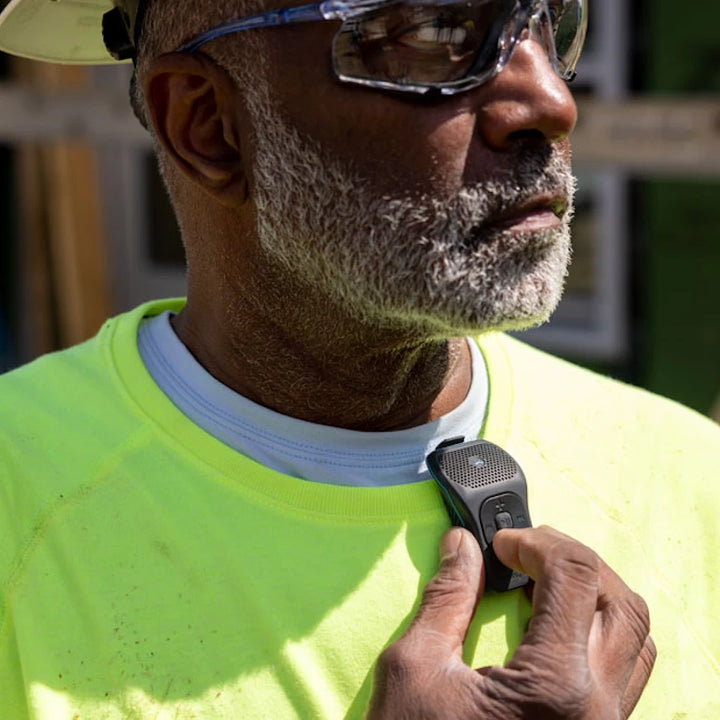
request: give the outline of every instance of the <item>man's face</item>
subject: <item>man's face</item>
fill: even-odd
[[[289,282],[312,288],[362,320],[447,336],[466,332],[527,327],[547,319],[559,300],[570,254],[569,226],[574,188],[567,145],[547,136],[568,133],[574,120],[574,106],[555,109],[561,118],[538,117],[554,111],[531,106],[558,100],[573,104],[562,92],[538,44],[524,41],[506,70],[485,87],[451,98],[430,103],[342,85],[329,75],[328,62],[331,37],[327,23],[289,29],[281,45],[266,34],[267,58],[258,58],[253,85],[246,93],[253,128],[254,156],[252,183],[260,244],[267,260],[283,270]]]

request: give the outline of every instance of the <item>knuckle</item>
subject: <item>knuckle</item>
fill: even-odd
[[[387,678],[391,678],[397,681],[401,681],[409,675],[411,671],[412,661],[407,650],[407,644],[400,639],[385,649],[380,655],[377,662],[377,671]]]
[[[583,583],[596,583],[599,573],[599,559],[595,552],[578,542],[563,537],[556,540],[549,550],[544,559],[543,568],[546,575],[563,576],[575,579]]]
[[[537,559],[536,565],[544,575],[554,577],[566,575],[570,577],[593,581],[599,575],[600,561],[595,552],[581,543],[547,526],[541,526],[532,532],[524,533],[519,539],[519,552],[521,557],[533,557]]]
[[[637,638],[641,647],[649,637],[650,629],[650,613],[649,608],[645,600],[637,593],[629,591],[628,595],[623,604],[624,614],[626,621],[629,625],[632,632]]]
[[[641,660],[645,665],[648,676],[653,669],[657,656],[657,649],[655,643],[649,635],[641,653]]]
[[[629,606],[633,616],[639,627],[645,631],[645,635],[649,635],[650,629],[650,613],[648,605],[644,598],[635,592],[631,592],[629,600]]]
[[[568,663],[560,659],[559,654],[549,649],[545,650],[538,647],[524,649],[521,645],[510,665],[515,672],[510,676],[504,678],[506,698],[525,709],[522,717],[543,718],[549,720],[564,720],[587,717],[587,709],[590,705],[593,693],[592,673],[584,662]],[[505,674],[503,669],[498,669],[493,677],[501,677]]]

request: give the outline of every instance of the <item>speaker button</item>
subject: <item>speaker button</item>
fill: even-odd
[[[494,519],[496,528],[499,530],[513,527],[513,520],[511,514],[508,512],[501,512],[496,514]]]

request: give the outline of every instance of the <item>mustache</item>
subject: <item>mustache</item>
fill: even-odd
[[[547,207],[562,219],[569,220],[572,214],[576,183],[567,154],[563,150],[549,147],[529,149],[508,153],[502,166],[484,178],[465,185],[448,198],[425,196],[411,201],[407,198],[384,198],[385,208],[384,219],[394,225],[401,223],[421,229],[430,225],[440,228],[444,226],[452,235],[475,234],[484,227],[490,227],[525,209],[536,207]]]

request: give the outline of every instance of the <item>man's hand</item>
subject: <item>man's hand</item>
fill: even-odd
[[[496,535],[493,544],[497,555],[504,564],[529,575],[534,581],[532,617],[524,639],[506,666],[473,670],[462,662],[462,644],[484,584],[481,551],[471,534],[456,527],[448,531],[441,541],[441,565],[436,575],[426,586],[419,611],[407,631],[380,656],[367,720],[617,720],[627,718],[637,702],[651,672],[657,652],[649,635],[649,617],[646,605],[592,550],[548,527],[523,530],[503,530]]]

